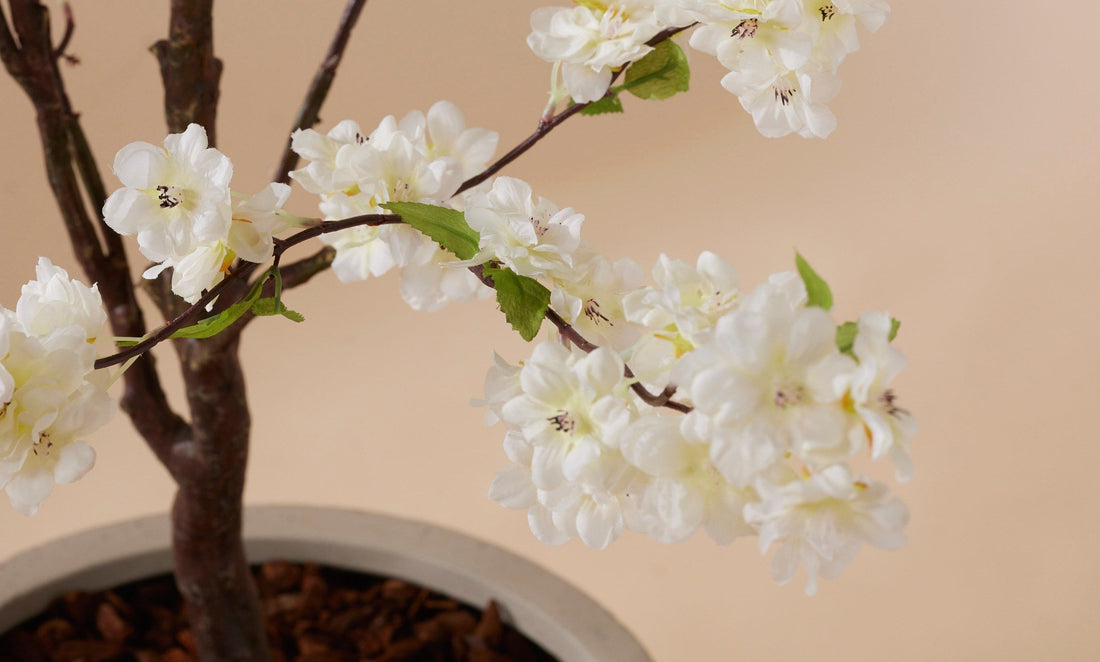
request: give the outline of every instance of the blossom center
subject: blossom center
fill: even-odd
[[[789,384],[785,383],[776,386],[774,397],[774,403],[777,408],[784,409],[798,404],[805,398],[805,390],[803,386],[799,384]]]
[[[827,2],[820,7],[819,10],[820,15],[823,22],[827,21],[835,17],[838,11],[834,4],[830,2]]]
[[[777,82],[773,89],[775,100],[783,106],[789,106],[796,92],[797,92],[790,83],[784,82]]]
[[[602,322],[605,322],[612,326],[615,326],[610,322],[609,318],[602,314],[600,304],[594,298],[590,298],[585,303],[583,309],[584,314],[596,324],[598,325]]]
[[[46,432],[42,432],[32,446],[32,451],[35,456],[40,456],[49,457],[53,444],[50,440],[50,435]]]
[[[548,220],[540,217],[531,216],[529,219],[537,237],[541,238],[546,234],[549,229],[548,224]]]
[[[571,435],[576,427],[576,421],[570,412],[563,410],[559,410],[558,414],[547,419],[553,426],[556,431],[563,432]]]
[[[759,20],[755,18],[741,20],[731,31],[731,36],[740,40],[755,37],[759,27]]]
[[[180,205],[184,202],[184,188],[173,185],[159,185],[155,187],[159,204],[162,209],[169,209],[174,208]]]

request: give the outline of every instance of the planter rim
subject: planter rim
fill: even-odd
[[[343,568],[397,577],[424,585],[480,608],[493,598],[500,604],[503,618],[557,657],[566,662],[653,662],[639,642],[616,618],[571,584],[535,564],[501,548],[442,526],[380,514],[341,508],[288,505],[258,505],[245,507],[244,531],[245,547],[250,564],[271,560],[312,561]],[[52,598],[70,589],[97,590],[170,571],[172,562],[168,516],[160,514],[104,525],[62,537],[25,551],[0,564],[0,634],[44,608]]]

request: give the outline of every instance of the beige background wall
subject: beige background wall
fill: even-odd
[[[658,660],[1095,660],[1100,650],[1100,533],[1097,328],[1100,93],[1094,70],[1100,4],[1001,0],[896,2],[890,22],[841,68],[845,88],[833,106],[841,126],[828,141],[761,139],[735,99],[719,86],[720,66],[695,52],[692,93],[661,103],[628,102],[625,117],[573,119],[507,172],[528,179],[543,196],[586,213],[585,235],[613,257],[632,256],[648,269],[660,252],[691,261],[703,247],[717,250],[737,267],[746,288],[791,265],[795,246],[832,282],[841,317],[884,308],[905,322],[898,344],[911,360],[898,389],[922,425],[913,447],[918,476],[896,490],[911,505],[910,544],[900,552],[867,551],[811,600],[795,585],[775,587],[752,541],[720,549],[703,537],[669,548],[631,534],[599,554],[576,543],[550,549],[532,539],[521,513],[500,508],[484,497],[493,473],[505,464],[498,429],[485,429],[468,400],[479,395],[492,348],[517,361],[527,354],[489,302],[420,315],[403,307],[393,277],[342,288],[330,274],[287,296],[310,319],[300,326],[274,319],[250,328],[245,349],[256,422],[256,440],[247,498],[252,503],[310,503],[366,508],[445,524],[519,552],[581,585],[636,632]],[[372,127],[381,117],[449,99],[464,109],[470,124],[500,130],[502,146],[514,145],[534,127],[549,71],[523,45],[533,1],[371,0],[323,116],[325,128],[347,116]],[[343,2],[219,1],[216,50],[226,63],[219,146],[236,164],[235,189],[256,190],[269,176],[302,92],[323,52]],[[79,25],[71,49],[84,63],[65,71],[72,96],[105,170],[120,145],[164,137],[156,65],[146,49],[166,28],[165,2],[98,0],[75,3]],[[82,483],[59,489],[33,520],[0,505],[0,560],[65,532],[166,508],[172,492],[164,474],[121,417],[93,438],[100,464]],[[10,80],[0,76],[0,302],[12,307],[39,254],[73,265],[44,179],[30,105]],[[313,203],[299,191],[290,207],[309,215]]]

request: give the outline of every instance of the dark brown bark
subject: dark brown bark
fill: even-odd
[[[224,662],[262,662],[270,659],[258,594],[246,563],[241,536],[242,514],[241,505],[248,452],[250,422],[242,370],[237,358],[240,339],[223,335],[211,339],[177,341],[193,423],[191,440],[174,445],[171,463],[179,489],[173,507],[173,540],[176,580],[188,606],[191,628],[201,660]]]
[[[57,64],[56,51],[50,42],[50,24],[48,11],[36,0],[11,0],[12,23],[20,41],[17,45],[0,7],[0,54],[7,70],[26,92],[35,108],[48,178],[68,233],[74,254],[89,280],[98,283],[114,336],[143,336],[146,322],[137,303],[121,238],[104,226],[100,214],[104,194],[102,182],[76,114],[71,110]],[[161,387],[152,356],[146,356],[135,363],[125,375],[125,388],[121,404],[158,458],[166,464],[171,444],[186,434],[186,423],[170,409]],[[77,164],[92,203],[95,222],[85,205],[74,169],[74,160]]]
[[[151,47],[160,65],[165,94],[165,112],[169,131],[175,133],[184,131],[191,122],[205,127],[211,145],[216,145],[216,128],[215,123],[222,64],[213,54],[213,23],[212,14],[213,0],[172,0],[168,39],[159,41]]]
[[[201,660],[213,662],[267,662],[270,658],[258,595],[248,570],[242,542],[242,501],[251,424],[239,354],[239,327],[209,339],[174,341],[182,366],[191,417],[190,439],[174,444],[168,466],[179,488],[173,506],[173,541],[176,579],[188,606],[192,632]],[[204,126],[211,146],[216,143],[216,115],[222,64],[213,54],[213,0],[172,0],[168,39],[157,42],[152,49],[160,65],[165,93],[165,111],[169,132],[182,132],[191,122]],[[238,298],[236,280],[226,288],[229,301]]]

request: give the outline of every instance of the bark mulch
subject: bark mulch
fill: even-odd
[[[447,597],[397,579],[382,578],[307,564],[269,562],[254,569],[263,604],[274,662],[557,662],[554,658],[501,620],[498,606],[492,601],[482,612]],[[44,612],[0,637],[0,662],[196,662],[194,646],[180,598],[171,577],[167,575],[100,592],[70,592],[55,600]]]

